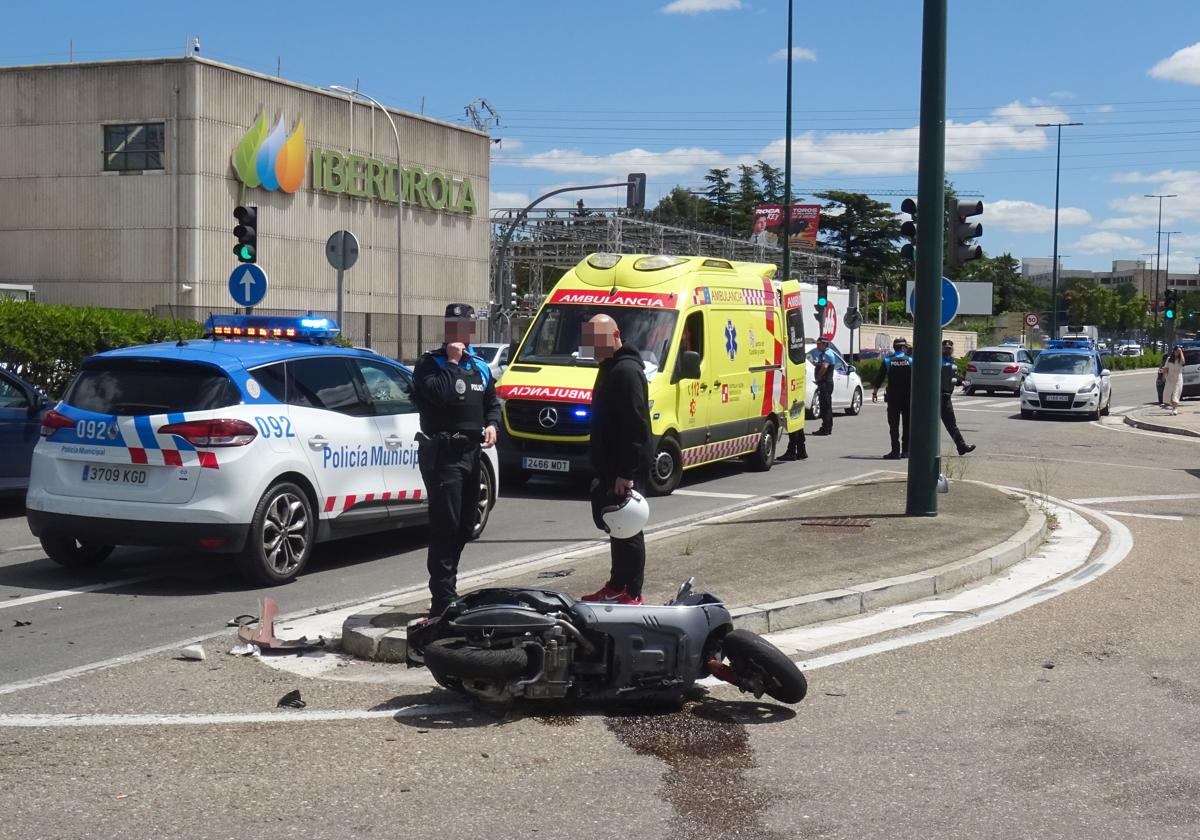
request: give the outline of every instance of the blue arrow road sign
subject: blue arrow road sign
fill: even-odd
[[[228,287],[232,298],[239,306],[248,307],[256,306],[265,297],[268,287],[268,279],[264,270],[256,264],[248,263],[237,266],[230,275]]]
[[[960,296],[955,284],[947,278],[942,277],[942,291],[941,324],[943,328],[950,323],[956,315],[960,304]],[[916,285],[910,293],[908,302],[910,311],[915,312],[915,297]]]

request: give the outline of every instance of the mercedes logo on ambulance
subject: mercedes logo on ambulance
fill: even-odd
[[[554,427],[558,421],[558,414],[557,409],[550,407],[546,407],[541,409],[538,415],[538,422],[544,428],[548,429]]]

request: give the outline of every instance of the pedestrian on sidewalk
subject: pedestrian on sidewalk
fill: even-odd
[[[837,357],[830,348],[830,343],[828,337],[822,336],[817,339],[816,349],[811,356],[814,366],[814,380],[816,385],[821,426],[813,436],[832,435],[833,423],[832,395],[834,387],[834,372],[837,365]]]
[[[414,397],[419,413],[418,462],[429,504],[430,527],[427,560],[432,616],[439,616],[457,596],[457,573],[463,548],[477,524],[482,448],[494,447],[501,411],[489,365],[470,346],[475,324],[475,311],[467,304],[449,304],[445,310],[443,346],[422,355],[414,370]]]
[[[909,427],[911,400],[911,381],[912,359],[909,353],[906,339],[901,337],[894,340],[892,354],[884,358],[873,386],[872,402],[878,402],[878,390],[886,380],[887,385],[885,397],[891,447],[884,459],[894,460],[909,456]]]
[[[959,455],[965,455],[975,450],[975,445],[967,444],[957,425],[956,418],[952,402],[953,389],[960,382],[954,358],[954,343],[950,340],[943,340],[942,345],[943,360],[941,371],[941,416],[942,422],[955,444]]]
[[[1169,414],[1178,416],[1178,406],[1182,394],[1183,370],[1185,358],[1182,348],[1177,345],[1171,351],[1163,365],[1164,379],[1164,395],[1169,405]]]
[[[650,461],[650,430],[647,382],[640,353],[631,345],[623,343],[618,325],[611,317],[601,314],[585,323],[582,328],[580,358],[592,357],[600,364],[592,393],[590,425],[590,457],[597,477],[592,486],[591,501],[594,520],[602,527],[601,511],[627,498],[634,491],[642,492],[648,482]],[[644,534],[640,531],[631,537],[619,538],[610,534],[611,563],[609,579],[599,591],[583,597],[583,601],[603,601],[622,604],[641,604],[645,564]]]
[[[1156,380],[1157,403],[1161,408],[1166,408],[1166,404],[1164,399],[1165,377],[1166,370],[1165,365],[1166,358],[1164,356],[1164,363],[1157,369]]]

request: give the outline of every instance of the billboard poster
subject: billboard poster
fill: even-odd
[[[815,249],[819,224],[820,204],[797,204],[791,206],[790,247],[794,249]],[[750,241],[754,244],[776,246],[782,246],[781,236],[783,232],[783,204],[765,204],[755,206],[753,225]]]

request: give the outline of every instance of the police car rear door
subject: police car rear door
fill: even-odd
[[[405,518],[410,514],[415,515],[426,507],[424,487],[418,464],[416,434],[419,429],[419,417],[412,395],[412,378],[409,372],[383,359],[360,358],[355,360],[374,411],[375,421],[382,439],[382,446],[378,458],[383,472],[385,497],[393,517]]]
[[[352,526],[387,517],[383,471],[380,462],[383,442],[357,368],[348,355],[298,357],[287,361],[287,400],[296,435],[308,458],[318,485],[321,517],[333,520],[334,526]]]

